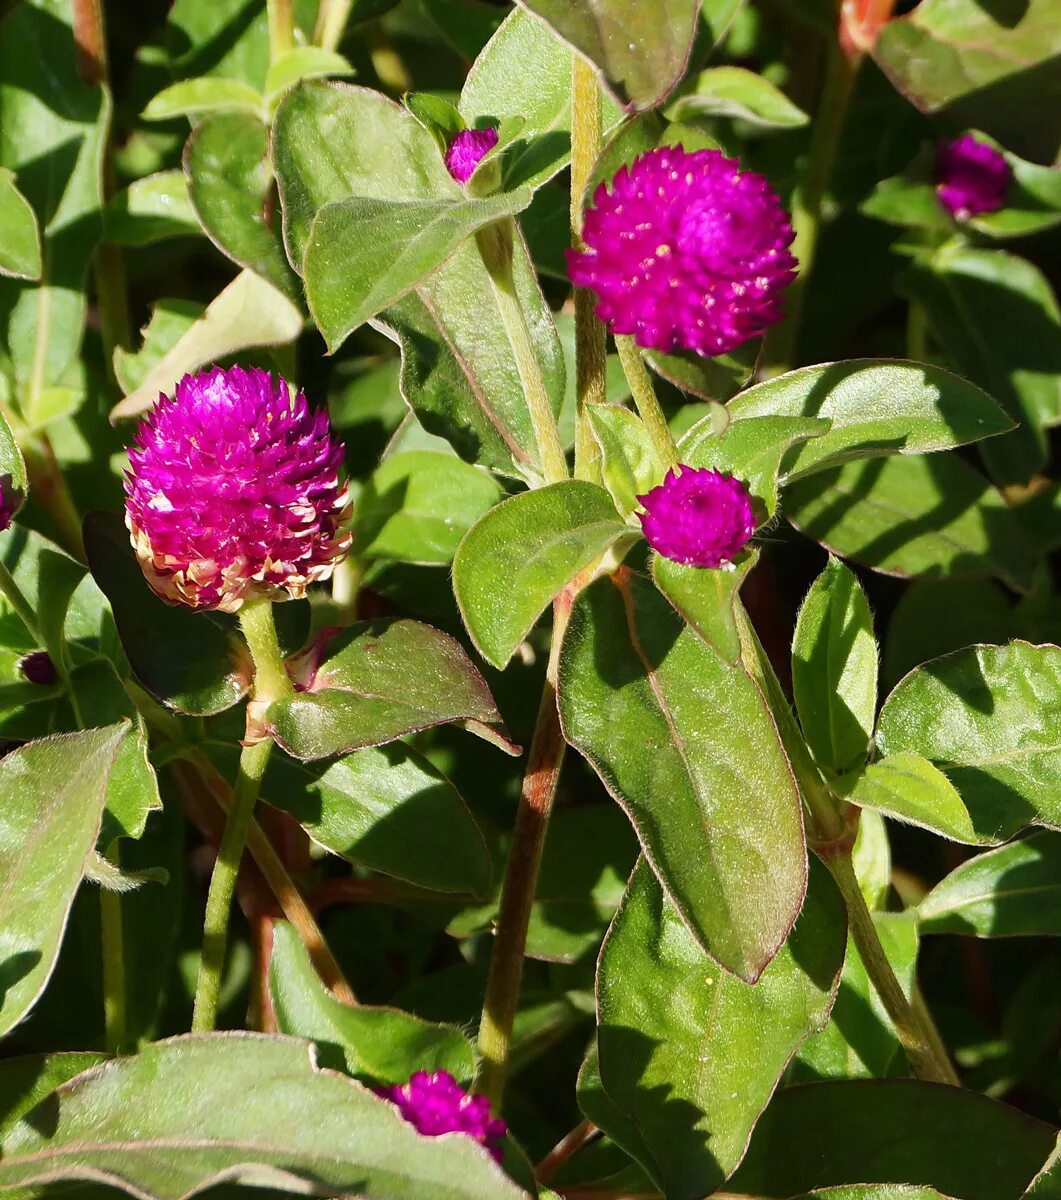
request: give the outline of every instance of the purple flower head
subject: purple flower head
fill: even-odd
[[[999,210],[1003,205],[1012,174],[1008,161],[993,147],[979,141],[969,133],[959,138],[940,145],[937,160],[937,193],[941,202],[956,219],[964,220],[974,216]]]
[[[234,613],[248,597],[299,598],[314,581],[327,578],[349,548],[350,536],[342,531],[349,514],[348,494],[340,476],[344,447],[331,433],[327,412],[311,410],[302,391],[292,399],[286,381],[259,369],[235,367],[227,370],[216,368],[181,380],[172,399],[163,397],[140,425],[125,478],[126,518],[134,549],[151,587],[167,602]]]
[[[466,183],[471,177],[480,161],[498,143],[498,131],[494,128],[464,130],[456,134],[450,142],[445,157],[445,164],[452,177],[461,184]]]
[[[27,654],[20,659],[17,665],[24,678],[29,682],[38,685],[46,686],[56,683],[58,676],[54,665],[49,655],[44,650],[36,650]]]
[[[782,292],[795,276],[796,260],[787,249],[793,238],[792,227],[776,193],[760,174],[741,170],[738,162],[713,149],[688,153],[680,146],[667,146],[646,153],[616,174],[610,185],[601,183],[585,216],[583,235],[585,251],[567,251],[568,272],[574,284],[591,289],[597,296],[596,314],[618,334],[632,335],[640,346],[663,351],[688,350],[707,357],[724,353],[761,334],[782,317]]]
[[[682,466],[669,472],[661,485],[638,498],[645,511],[640,517],[643,531],[650,545],[662,556],[682,564],[707,568],[717,568],[732,561],[753,534],[756,524],[749,491],[741,481],[730,475],[711,469],[699,469]]]
[[[489,1101],[484,1096],[472,1096],[465,1092],[446,1071],[433,1073],[415,1072],[406,1084],[385,1089],[380,1093],[398,1106],[402,1116],[422,1134],[433,1137],[453,1132],[465,1133],[487,1148],[496,1161],[500,1162],[502,1155],[501,1144],[507,1132],[505,1121],[491,1117]]]

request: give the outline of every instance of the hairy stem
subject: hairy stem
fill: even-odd
[[[292,6],[292,0],[267,0],[267,5],[271,61],[275,61],[294,47],[294,22]]]
[[[513,354],[527,403],[542,468],[546,482],[553,483],[569,477],[566,458],[539,362],[527,326],[526,317],[516,291],[512,269],[514,225],[510,218],[484,228],[476,234],[477,243],[490,278],[492,288]]]
[[[676,445],[659,402],[650,376],[634,340],[630,336],[620,335],[615,340],[621,363],[636,406],[656,453],[666,470],[677,465],[679,460]]]
[[[566,747],[559,723],[556,686],[560,647],[573,600],[572,592],[565,590],[554,602],[554,621],[549,661],[508,856],[478,1041],[481,1061],[477,1090],[488,1097],[495,1109],[500,1107],[510,1056],[512,1034],[523,969],[527,935],[546,833]]]
[[[121,901],[121,893],[102,888],[100,894],[105,1046],[110,1053],[128,1052],[127,1031],[126,976],[125,969]],[[116,867],[120,867],[119,841],[115,840],[104,854],[105,858]]]
[[[600,478],[600,449],[591,429],[587,407],[606,401],[606,328],[594,315],[595,298],[589,290],[577,287],[574,293],[575,323],[577,416],[575,450],[575,477],[594,481]],[[601,94],[594,71],[584,60],[575,55],[572,71],[572,138],[570,219],[573,247],[582,248],[583,209],[593,167],[602,150]]]

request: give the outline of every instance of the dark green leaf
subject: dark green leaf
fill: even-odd
[[[649,582],[626,571],[593,584],[576,600],[561,655],[559,702],[565,737],[587,758],[632,819],[652,866],[698,940],[720,964],[748,981],[756,980],[782,944],[800,908],[806,884],[806,865],[799,797],[773,721],[759,689],[741,664],[728,665],[685,625]]]
[[[85,575],[84,567],[38,533],[15,525],[0,534],[0,560],[11,573],[34,613],[44,647],[55,664],[66,663],[64,628],[68,608],[72,597]]]
[[[876,709],[878,651],[869,604],[854,574],[840,562],[832,557],[804,600],[797,619],[792,650],[793,693],[803,733],[818,764],[836,773],[851,770],[865,759],[872,736]]]
[[[923,933],[960,933],[981,936],[1012,936],[1061,935],[1061,835],[1045,829],[964,862],[935,887],[919,904],[915,914]]]
[[[149,1200],[178,1200],[222,1179],[298,1192],[321,1191],[359,1195],[368,1200],[519,1200],[527,1194],[510,1181],[482,1148],[469,1138],[425,1139],[399,1116],[394,1106],[342,1074],[316,1070],[305,1043],[290,1039],[239,1033],[184,1037],[146,1047],[140,1054],[107,1063],[67,1084],[13,1128],[1,1144],[0,1189],[22,1188],[39,1181],[101,1180]]]
[[[844,955],[845,919],[840,897],[825,870],[817,865],[804,908],[786,943],[753,986],[726,973],[706,956],[663,893],[648,864],[641,859],[605,942],[597,972],[599,1077],[608,1096],[625,1118],[617,1129],[605,1128],[622,1145],[624,1122],[633,1121],[641,1134],[633,1145],[623,1145],[657,1181],[664,1194],[674,1200],[695,1200],[715,1190],[740,1161],[755,1123],[793,1053],[828,1017]]]
[[[13,172],[3,167],[0,171],[0,273],[28,280],[39,280],[42,268],[40,238],[35,215],[33,209],[17,187]]]
[[[120,519],[110,514],[90,513],[84,523],[85,548],[94,579],[110,601],[122,646],[135,675],[147,690],[170,708],[196,715],[211,715],[235,705],[250,685],[245,651],[232,622],[226,622],[209,613],[198,613],[183,607],[167,605],[149,589],[130,546],[127,531]]]
[[[210,116],[197,127],[185,147],[183,160],[189,195],[202,226],[216,247],[239,265],[255,271],[293,299],[299,295],[299,284],[287,262],[277,221],[274,228],[267,220],[267,210],[271,204],[272,178],[268,163],[268,130],[256,113],[237,112]]]
[[[446,1071],[467,1086],[474,1075],[476,1064],[472,1047],[457,1028],[429,1023],[392,1007],[349,1006],[334,998],[322,985],[296,932],[284,921],[273,926],[273,941],[269,964],[269,985],[279,1032],[315,1041],[321,1066],[347,1073],[375,1084],[404,1084],[415,1071]]]
[[[0,808],[5,814],[0,859],[0,1034],[9,1031],[36,1002],[53,970],[73,899],[98,834],[107,783],[118,749],[129,728],[124,724],[36,741],[9,753],[0,763]]]
[[[492,868],[482,836],[458,791],[426,758],[399,742],[384,747],[362,749],[328,764],[309,766],[286,759],[273,759],[262,789],[266,799],[294,815],[317,843],[351,861],[431,889],[476,895],[488,893]]]
[[[734,422],[757,416],[798,416],[828,418],[832,423],[830,431],[794,449],[785,463],[787,477],[791,480],[846,460],[882,455],[909,454],[945,449],[1007,431],[1014,424],[984,392],[951,373],[932,366],[896,361],[857,360],[802,368],[746,390],[727,405]]]
[[[588,482],[572,480],[516,495],[494,508],[469,531],[455,554],[453,573],[454,592],[473,642],[485,659],[500,668],[504,667],[550,601],[581,571],[593,565],[611,544],[628,532],[607,492]]]
[[[980,842],[1000,842],[1029,824],[1061,825],[1061,746],[1057,735],[1061,727],[1061,648],[1016,641],[1001,647],[982,646],[961,650],[916,669],[901,681],[884,703],[876,738],[884,754],[907,752],[923,755],[941,769],[960,793]]]
[[[292,698],[276,701],[268,709],[267,722],[275,737],[295,757],[311,760],[387,743],[408,733],[445,723],[460,722],[487,739],[504,745],[503,737],[493,729],[501,722],[486,684],[458,642],[442,632],[413,620],[383,620],[356,624],[310,648],[304,658],[305,687]]]
[[[899,456],[846,464],[799,481],[787,490],[785,514],[796,526],[830,550],[888,574],[932,578],[947,574],[974,576],[996,575],[1017,588],[1028,587],[1033,553],[1011,508],[981,474],[953,453],[918,456]]]
[[[1039,1174],[1034,1178],[1025,1195],[1029,1200],[1061,1200],[1061,1137],[1057,1145]]]
[[[1016,1200],[1048,1154],[1055,1138],[1052,1128],[1003,1104],[962,1088],[904,1080],[828,1082],[780,1091],[757,1125],[744,1163],[729,1183],[730,1190],[765,1198],[793,1196],[813,1188],[854,1183],[922,1183],[958,1200]]]

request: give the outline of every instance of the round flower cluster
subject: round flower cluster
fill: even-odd
[[[956,219],[963,220],[973,216],[997,211],[1003,206],[1012,175],[1011,168],[1002,154],[989,144],[979,141],[971,133],[940,146],[937,161],[937,193],[941,202]]]
[[[641,347],[667,352],[686,350],[705,356],[722,354],[759,335],[782,318],[782,292],[795,276],[796,261],[787,248],[795,235],[775,191],[759,173],[741,170],[739,163],[712,149],[688,153],[680,145],[652,150],[619,171],[609,185],[598,186],[583,225],[584,250],[566,252],[571,282],[590,289],[597,295],[596,315],[618,334],[631,335]]]
[[[450,1074],[444,1071],[429,1074],[423,1071],[414,1073],[406,1084],[385,1089],[381,1094],[398,1106],[402,1116],[422,1134],[433,1137],[453,1132],[465,1133],[487,1148],[497,1162],[502,1156],[501,1146],[507,1131],[505,1121],[491,1117],[489,1101],[484,1096],[472,1096],[464,1091]]]
[[[645,537],[654,550],[664,557],[682,564],[705,568],[717,568],[732,561],[754,533],[756,524],[749,492],[744,483],[732,476],[713,469],[700,469],[683,466],[668,473],[662,484],[638,498],[645,511],[640,518]]]
[[[347,491],[339,476],[344,447],[331,433],[327,412],[312,412],[302,391],[292,397],[287,382],[262,370],[236,367],[226,370],[216,368],[181,380],[172,399],[162,397],[138,431],[125,480],[126,518],[134,549],[152,589],[168,603],[233,612],[251,598],[301,598],[311,583],[328,577],[349,548],[350,535],[342,530],[351,512]]]

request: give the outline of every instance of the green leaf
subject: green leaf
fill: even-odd
[[[750,982],[757,979],[783,942],[803,902],[807,869],[798,792],[763,696],[742,664],[728,665],[683,623],[649,582],[625,571],[592,584],[576,600],[561,653],[558,703],[566,739],[586,757],[633,822],[653,869],[699,942],[727,970]]]
[[[54,967],[73,899],[98,833],[108,778],[128,726],[124,724],[49,738],[15,749],[0,762],[0,808],[5,814],[0,850],[0,1015],[0,1035],[20,1021],[38,999]]]
[[[855,1200],[950,1200],[934,1189],[917,1185],[895,1184],[866,1184],[820,1189],[795,1199],[798,1200]]]
[[[262,784],[266,800],[292,814],[316,843],[350,861],[436,891],[480,895],[489,893],[492,866],[480,831],[458,791],[430,761],[408,746],[395,742],[385,747],[362,749],[327,764],[309,765],[275,757]]]
[[[903,1072],[904,1064],[897,1035],[853,941],[849,936],[841,981],[829,1025],[805,1043],[799,1052],[792,1076],[793,1083],[815,1080],[882,1077]],[[909,997],[913,988],[918,950],[918,927],[911,914],[879,912],[872,915],[877,935],[905,994]]]
[[[20,526],[13,526],[0,533],[0,560],[11,573],[33,612],[46,650],[54,663],[64,663],[66,655],[64,629],[67,612],[72,596],[86,574],[84,566],[39,534]]]
[[[446,1071],[467,1086],[475,1074],[476,1062],[472,1047],[457,1028],[428,1023],[395,1008],[368,1006],[351,1007],[334,998],[323,986],[298,935],[287,922],[277,922],[273,928],[273,941],[269,964],[269,986],[279,1032],[315,1041],[321,1067],[341,1071],[375,1084],[404,1084],[415,1071]]]
[[[696,30],[700,4],[695,0],[659,0],[648,8],[637,0],[519,0],[520,4],[549,23],[561,39],[594,63],[621,102],[639,110],[657,107],[674,88],[686,70]]]
[[[1057,40],[1056,8],[1051,0],[985,5],[975,0],[924,0],[912,14],[886,23],[873,49],[874,58],[898,89],[923,112],[944,114],[951,129],[981,128],[1018,152],[1043,162],[1052,162],[1057,149],[1056,121],[1029,122],[1026,115],[1037,105],[1046,105],[1041,111],[1052,112],[1061,94],[1051,63]]]
[[[262,95],[252,87],[235,79],[202,77],[177,82],[169,86],[152,98],[142,113],[143,119],[150,121],[165,121],[176,117],[235,111],[256,114],[261,112],[263,105]]]
[[[142,246],[179,236],[200,236],[203,231],[189,195],[188,184],[182,170],[161,171],[136,180],[112,199],[103,212],[104,239],[109,243],[128,246]]]
[[[708,68],[700,73],[692,90],[682,95],[671,107],[669,114],[673,120],[684,121],[698,117],[725,117],[737,119],[768,128],[791,128],[806,125],[809,119],[807,115],[766,78],[747,69],[734,66]]]
[[[303,79],[318,78],[326,76],[349,76],[356,73],[346,58],[337,52],[316,46],[296,46],[270,61],[265,83],[265,96],[268,103],[274,105],[286,90]]]
[[[188,327],[154,365],[134,391],[112,409],[111,421],[138,416],[156,404],[160,393],[171,394],[176,382],[183,376],[219,359],[253,347],[291,344],[303,329],[303,314],[290,299],[255,272],[245,269],[214,298],[201,317]]]
[[[628,532],[608,494],[595,484],[573,480],[518,494],[492,509],[467,533],[455,556],[453,570],[454,591],[472,641],[486,661],[503,669],[551,600],[580,572],[592,566],[613,543]]]
[[[628,519],[639,505],[638,498],[662,482],[664,470],[642,422],[631,410],[612,404],[594,404],[585,410],[601,452],[603,479],[621,514]]]
[[[289,753],[298,758],[312,760],[386,743],[415,731],[446,723],[463,723],[482,737],[504,743],[493,727],[501,722],[487,686],[459,643],[445,633],[410,619],[385,619],[355,624],[330,639],[327,634],[302,657],[306,673],[305,690],[270,705],[267,714],[268,728]]]
[[[729,1190],[762,1198],[790,1197],[812,1189],[854,1183],[906,1183],[913,1178],[957,1200],[1016,1200],[1053,1146],[1054,1131],[1050,1126],[969,1090],[909,1080],[827,1082],[780,1091],[760,1120],[743,1163],[728,1184]]]
[[[141,329],[142,347],[134,352],[115,347],[113,364],[116,378],[124,393],[131,394],[137,390],[162,359],[203,314],[204,306],[194,301],[162,299],[153,306],[149,323]]]
[[[847,460],[893,454],[912,454],[949,448],[1008,431],[1014,424],[985,393],[954,374],[932,366],[897,361],[857,360],[802,368],[746,390],[727,405],[734,422],[757,416],[798,416],[828,418],[832,423],[830,431],[794,449],[784,463],[789,481]]]
[[[981,937],[1061,935],[1061,835],[1045,829],[964,862],[934,887],[915,909],[922,933],[962,933]]]
[[[162,810],[162,802],[154,769],[149,761],[149,744],[144,719],[138,716],[128,734],[119,747],[108,784],[105,801],[105,810],[99,840],[100,846],[107,847],[118,837],[138,839],[143,836],[150,813]]]
[[[0,167],[12,171],[41,228],[41,278],[35,283],[0,276],[0,341],[10,358],[14,404],[30,424],[38,423],[44,394],[51,388],[69,384],[76,373],[86,314],[84,278],[101,230],[103,152],[112,107],[106,89],[86,85],[81,77],[72,26],[73,8],[60,0],[27,0],[5,13],[0,38],[0,110],[3,114],[3,137],[0,141]]]
[[[183,161],[189,196],[205,232],[217,248],[242,267],[253,270],[295,301],[301,296],[298,281],[287,262],[277,221],[275,230],[266,217],[271,206],[273,181],[269,164],[269,132],[258,115],[244,112],[230,112],[206,118],[194,131],[185,148]]]
[[[1061,423],[1061,315],[1049,283],[1033,264],[1001,251],[949,245],[929,258],[916,260],[901,277],[900,287],[925,309],[931,330],[957,371],[997,399],[1018,426],[1012,432],[984,443],[980,449],[994,478],[1001,483],[1026,483],[1047,461],[1046,427]]]
[[[4,415],[0,411],[0,492],[12,518],[19,510],[24,502],[28,486],[25,463],[17,441]]]
[[[41,1181],[89,1180],[106,1183],[150,1200],[179,1200],[224,1179],[293,1192],[320,1191],[361,1195],[367,1200],[523,1200],[526,1196],[470,1137],[424,1138],[397,1114],[395,1107],[358,1083],[334,1072],[316,1069],[306,1044],[292,1039],[235,1033],[183,1037],[149,1046],[138,1054],[106,1063],[65,1085],[11,1130],[2,1143],[0,1189],[24,1188]]]
[[[1061,221],[1061,176],[1052,165],[1042,165],[1024,160],[1004,147],[998,146],[1013,172],[1003,208],[993,213],[979,214],[969,222],[977,232],[993,239],[1017,237],[1039,232],[1052,227]]]
[[[904,678],[887,698],[880,714],[877,742],[886,755],[907,752],[923,755],[942,770],[963,798],[979,842],[1000,842],[1029,824],[1061,825],[1061,648],[1016,641],[1001,647],[979,646],[961,650],[920,667]]]
[[[501,489],[491,476],[450,455],[431,451],[408,451],[386,458],[369,479],[357,499],[354,533],[359,558],[386,558],[409,562],[447,564],[451,562],[462,537],[501,497]]]
[[[311,227],[302,268],[310,310],[331,351],[335,351],[352,331],[406,294],[444,262],[474,231],[520,211],[529,204],[533,195],[527,188],[487,198],[455,197],[415,201],[397,201],[357,196],[327,204],[319,211]]]
[[[267,14],[256,0],[175,0],[169,11],[166,23],[165,42],[170,58],[170,70],[175,78],[182,79],[206,76],[217,79],[241,81],[259,93],[263,88],[270,58]]]
[[[0,168],[0,249],[0,273],[32,281],[40,279],[42,267],[40,239],[36,218],[32,207],[16,186],[13,172],[5,168]]]
[[[0,1136],[4,1135],[27,1112],[31,1111],[37,1104],[61,1085],[81,1073],[106,1061],[107,1055],[91,1052],[69,1052],[18,1057],[5,1059],[0,1066]]]
[[[741,649],[735,614],[735,603],[741,586],[757,560],[758,552],[753,548],[744,551],[728,566],[716,569],[692,567],[677,563],[657,554],[652,557],[652,578],[661,592],[690,626],[730,665],[737,664]]]
[[[827,1021],[843,960],[846,921],[841,900],[825,870],[817,865],[804,908],[787,941],[754,986],[727,974],[706,956],[663,893],[648,864],[641,859],[602,949],[597,978],[599,1071],[602,1084],[613,1104],[641,1133],[635,1145],[624,1145],[622,1125],[609,1133],[648,1170],[666,1196],[675,1200],[697,1200],[718,1188],[740,1160],[755,1123],[797,1047]]]
[[[216,714],[237,703],[249,687],[244,648],[232,621],[224,621],[211,613],[198,613],[184,607],[167,605],[151,591],[134,556],[124,524],[113,514],[89,513],[84,522],[85,549],[93,577],[110,602],[121,643],[135,676],[152,695],[176,711],[202,716]]]
[[[503,186],[507,189],[524,186],[536,189],[565,167],[570,157],[572,51],[542,22],[519,10],[511,12],[476,58],[463,86],[458,110],[469,128],[519,117],[525,122],[516,142],[506,150],[503,163]],[[613,127],[622,116],[612,103],[605,101],[604,130]]]
[[[1013,512],[985,478],[954,453],[920,456],[903,456],[850,463],[815,475],[788,487],[785,514],[794,525],[830,550],[882,572],[905,577],[935,578],[945,574],[972,576],[996,575],[1018,589],[1029,586],[1033,552]]]
[[[1031,1183],[1025,1195],[1028,1200],[1059,1200],[1061,1196],[1061,1136],[1058,1143],[1040,1172]]]
[[[841,778],[837,784],[844,797],[860,807],[873,809],[904,822],[928,829],[948,839],[974,845],[985,840],[976,831],[973,820],[957,790],[944,773],[918,753],[901,752],[886,755],[853,777]]]
[[[824,571],[816,578],[799,611],[792,648],[792,673],[794,697],[802,730],[817,764],[833,772],[849,771],[865,760],[872,736],[876,709],[878,651],[868,601],[855,575],[839,561],[831,557]]]

